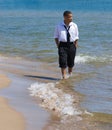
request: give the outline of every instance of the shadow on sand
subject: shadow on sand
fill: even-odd
[[[44,76],[40,76],[28,75],[23,75],[26,77],[35,78],[47,80],[53,80],[51,81],[55,80],[53,81],[60,80],[59,78],[48,77]]]

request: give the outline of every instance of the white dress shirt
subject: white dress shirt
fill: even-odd
[[[58,38],[58,40],[63,42],[67,42],[67,32],[64,26],[66,24],[64,22],[60,23],[60,24],[56,26],[54,34],[54,38]],[[77,40],[78,38],[79,40],[79,35],[78,28],[76,24],[72,22],[70,22],[69,26],[70,26],[69,30],[70,36],[70,42],[73,42]]]

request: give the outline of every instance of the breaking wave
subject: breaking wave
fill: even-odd
[[[112,56],[104,56],[100,57],[94,56],[82,55],[78,55],[77,57],[76,55],[75,62],[78,64],[83,63],[96,62],[112,62]]]
[[[64,92],[60,89],[57,88],[56,85],[57,84],[59,83],[40,83],[36,82],[38,83],[34,83],[29,87],[31,88],[27,88],[30,90],[30,95],[33,96],[39,97],[42,101],[40,105],[43,107],[56,112],[59,116],[68,115],[79,115],[83,113],[75,107],[74,106],[74,101],[73,96]]]

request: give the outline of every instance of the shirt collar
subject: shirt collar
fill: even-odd
[[[73,22],[71,22],[70,21],[69,26],[72,26]],[[62,25],[66,25],[63,20]]]

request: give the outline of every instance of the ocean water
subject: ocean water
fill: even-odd
[[[20,57],[27,58],[27,60],[32,60],[42,62],[46,64],[50,63],[58,66],[57,59],[58,59],[57,50],[53,37],[55,25],[59,22],[63,20],[62,14],[65,9],[69,9],[72,10],[74,17],[73,21],[76,22],[79,28],[80,39],[79,40],[79,46],[77,50],[77,55],[75,61],[76,63],[75,72],[84,75],[84,78],[81,79],[80,82],[74,83],[74,88],[78,91],[86,95],[85,101],[82,104],[82,106],[87,108],[89,111],[96,112],[102,112],[112,114],[112,28],[111,24],[112,18],[112,6],[111,8],[112,0],[91,0],[87,1],[83,0],[75,1],[70,1],[66,0],[66,2],[55,0],[54,1],[50,0],[42,1],[44,0],[0,0],[0,58],[7,56],[8,57]]]
[[[42,10],[63,10],[67,9],[74,10],[89,10],[87,11],[94,10],[109,11],[111,10],[112,12],[112,6],[111,8],[112,1],[110,0],[88,0],[90,1],[84,0],[71,0],[73,1],[65,0],[64,2],[59,0],[53,0],[55,1],[49,0],[44,0],[46,1],[42,0],[0,0],[0,9],[5,9],[3,10],[10,9],[25,9]]]

